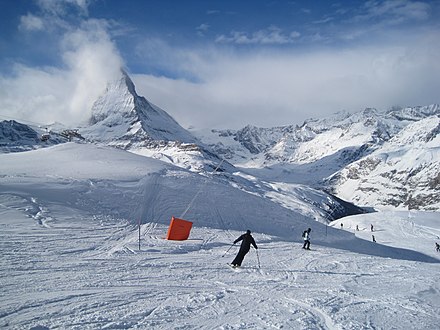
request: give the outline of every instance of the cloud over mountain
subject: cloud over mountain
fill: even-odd
[[[32,34],[44,28],[57,30],[59,34],[57,41],[57,54],[61,62],[60,66],[50,66],[30,67],[23,63],[14,63],[10,69],[10,74],[0,76],[0,106],[3,115],[10,117],[41,123],[48,123],[58,121],[66,123],[76,123],[86,120],[90,115],[91,106],[96,99],[105,89],[106,84],[117,76],[124,62],[108,32],[108,21],[83,18],[76,26],[59,16],[63,13],[63,5],[75,6],[76,2],[42,2],[42,11],[39,16],[31,14],[22,17],[20,26]],[[77,1],[81,11],[86,9],[84,1]]]

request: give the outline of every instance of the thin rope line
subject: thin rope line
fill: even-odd
[[[180,215],[180,218],[183,218],[192,206],[192,205],[197,197],[200,193],[208,181],[208,179],[206,179],[204,183],[197,192],[189,203],[187,207],[184,212]],[[220,163],[218,165],[214,170],[212,173],[213,174],[218,170],[222,163],[223,163],[224,159],[222,159]]]

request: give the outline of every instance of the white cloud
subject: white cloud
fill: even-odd
[[[204,23],[202,24],[196,28],[199,31],[205,32],[209,30],[210,26],[209,24]]]
[[[78,14],[87,15],[90,0],[38,0],[41,18],[31,14],[21,17],[20,30],[36,30],[44,28],[48,30],[52,38],[59,36],[59,49],[50,49],[59,52],[64,64],[62,68],[48,67],[31,68],[21,64],[14,64],[12,76],[0,76],[0,107],[2,114],[14,118],[45,124],[56,121],[74,125],[89,118],[92,104],[103,92],[108,82],[119,76],[123,62],[119,53],[109,35],[108,31],[110,27],[108,21],[91,19],[87,20],[82,16],[76,18],[74,27],[64,16],[68,12],[72,16],[72,7]]]
[[[62,16],[66,14],[67,8],[71,7],[77,9],[81,13],[87,16],[88,14],[88,7],[91,1],[92,0],[37,0],[38,6],[45,12],[51,15]]]
[[[107,83],[119,75],[123,62],[117,50],[108,35],[104,21],[88,20],[78,29],[67,32],[64,36],[61,49],[65,67],[60,69],[50,67],[38,68],[30,68],[23,65],[15,65],[13,76],[0,77],[0,107],[4,115],[19,119],[23,119],[44,124],[56,121],[68,124],[76,124],[89,118],[92,104],[104,91]]]
[[[206,23],[202,23],[204,24],[199,25],[196,29],[198,35],[202,37],[203,37],[208,30],[209,30],[210,26],[210,25]]]
[[[45,30],[53,33],[55,32],[68,31],[71,27],[68,22],[64,19],[68,14],[71,15],[72,11],[81,15],[80,22],[84,17],[88,16],[88,6],[92,0],[36,0],[39,10],[37,14],[29,13],[26,15],[20,17],[20,22],[18,28],[21,31],[38,31]]]
[[[193,67],[193,75],[198,77],[198,83],[146,75],[135,75],[134,79],[139,93],[168,112],[184,126],[228,128],[239,128],[249,124],[266,127],[271,126],[294,124],[301,124],[305,119],[329,115],[340,110],[359,111],[367,107],[375,107],[383,111],[395,105],[409,106],[439,103],[438,88],[440,84],[440,65],[436,57],[440,50],[440,45],[434,42],[439,33],[434,33],[418,40],[412,39],[406,44],[362,46],[348,50],[318,50],[300,54],[259,53],[249,56],[232,56],[226,53],[214,52],[185,57],[187,61],[195,61],[191,64],[173,61],[169,65],[184,65],[186,69]]]
[[[440,52],[439,31],[435,29],[424,29],[422,38],[419,29],[413,34],[387,30],[387,44],[368,41],[355,48],[293,50],[282,52],[267,49],[241,53],[217,43],[215,49],[190,47],[177,49],[162,40],[149,38],[136,49],[137,55],[157,71],[167,73],[169,78],[138,74],[132,77],[139,93],[168,112],[184,126],[231,128],[240,128],[248,124],[267,127],[280,125],[301,124],[307,118],[325,116],[340,110],[359,111],[366,107],[386,109],[394,105],[424,105],[440,102],[437,89],[440,84],[440,65],[437,57]],[[31,68],[21,65],[14,66],[14,76],[0,77],[0,108],[3,115],[44,123],[55,121],[74,124],[89,117],[91,105],[102,92],[107,82],[114,79],[123,63],[120,55],[109,35],[109,22],[102,20],[83,20],[79,27],[73,28],[56,15],[58,27],[62,23],[64,34],[60,47],[64,68]],[[295,31],[288,33],[275,26],[251,34],[240,32],[219,38],[218,42],[274,45],[294,43],[301,35]],[[57,15],[62,12],[62,8],[57,7],[60,2],[43,0],[46,13],[53,12]],[[409,7],[396,5],[381,12],[398,12]],[[75,5],[87,9],[88,1],[77,1]],[[375,11],[371,10],[370,15],[380,15],[377,5]],[[318,33],[314,37],[322,40],[326,37]],[[424,17],[422,8],[416,17]],[[200,25],[200,33],[209,26]],[[30,13],[28,30],[32,28],[31,19]],[[48,22],[56,17],[45,16]],[[375,3],[370,1],[369,5],[372,9]]]
[[[22,16],[21,15],[20,20],[19,29],[22,30],[35,31],[42,30],[44,27],[44,23],[42,19],[30,13],[26,14],[28,15]]]
[[[232,31],[229,36],[221,35],[216,38],[216,42],[221,43],[249,44],[261,44],[265,45],[272,44],[286,44],[295,42],[296,38],[300,37],[300,33],[296,31],[293,31],[286,35],[283,30],[275,26],[271,26],[266,29],[260,30],[255,32],[251,34],[244,32],[236,31]]]
[[[115,46],[109,37],[107,32],[102,26],[105,22],[94,20],[90,20],[83,24],[82,28],[65,36],[64,45],[66,49],[63,56],[65,62],[68,66],[69,71],[69,75],[72,80],[74,85],[68,105],[68,110],[72,117],[80,119],[87,119],[90,114],[90,109],[93,103],[103,91],[107,83],[113,80],[120,75],[120,70],[123,66],[123,62]]]
[[[373,1],[367,2],[366,6],[368,9],[371,16],[376,16],[389,15],[399,17],[406,19],[421,19],[423,20],[429,17],[430,6],[428,3],[416,1],[398,0],[390,0],[378,3]]]
[[[382,24],[397,24],[414,20],[419,21],[426,20],[430,15],[430,11],[431,7],[429,3],[416,1],[402,0],[389,0],[385,1],[367,1],[364,7],[366,11],[364,14],[356,17],[356,19],[364,20],[368,19],[378,18],[382,20]]]

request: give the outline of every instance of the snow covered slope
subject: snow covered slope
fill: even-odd
[[[114,148],[85,143],[66,143],[27,152],[0,154],[0,262],[1,272],[0,327],[6,329],[258,329],[436,329],[440,313],[440,254],[433,249],[440,233],[438,215],[420,212],[376,213],[343,219],[344,230],[339,229],[339,222],[327,226],[315,219],[328,201],[325,196],[303,186],[265,182],[237,172],[233,182],[225,173],[199,174],[153,159]],[[233,270],[227,266],[239,248],[231,243],[246,229],[251,229],[259,247],[247,255],[241,269]],[[164,241],[170,219],[174,215],[193,221],[194,225],[188,241]],[[308,227],[312,228],[312,251],[301,250],[301,232]],[[377,243],[371,242],[369,223],[374,223]],[[291,198],[293,191],[309,203],[302,204],[298,198]],[[140,233],[137,225],[141,221]]]
[[[0,169],[6,174],[2,178],[3,189],[17,178],[34,176],[44,178],[41,191],[44,198],[57,198],[56,193],[47,197],[44,187],[50,183],[54,187],[74,184],[77,189],[77,201],[70,201],[80,208],[84,206],[92,211],[97,204],[100,212],[104,211],[111,215],[136,221],[141,217],[163,223],[168,223],[171,217],[184,214],[193,219],[197,225],[244,230],[250,219],[261,217],[268,219],[265,227],[257,229],[279,235],[287,234],[292,228],[294,220],[327,222],[350,211],[346,205],[323,192],[302,186],[267,182],[239,172],[233,174],[214,172],[196,174],[164,162],[113,148],[85,143],[66,143],[52,147],[33,151],[1,155]],[[165,205],[169,214],[155,213],[156,204]],[[229,207],[217,207],[219,200]],[[249,209],[242,205],[252,205]],[[144,211],[137,215],[140,208]]]

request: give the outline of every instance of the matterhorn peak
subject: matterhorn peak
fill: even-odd
[[[121,70],[121,75],[116,79],[108,84],[104,93],[95,102],[92,107],[92,115],[90,121],[91,126],[84,130],[83,134],[91,140],[105,142],[112,142],[124,140],[151,141],[176,141],[192,143],[196,140],[190,133],[183,128],[166,112],[148,101],[143,97],[138,95],[133,82],[125,70]]]
[[[131,79],[127,73],[124,69],[121,69],[121,72],[122,76],[120,79],[121,85],[124,87],[128,88],[128,90],[132,95],[137,96],[138,96],[135,89],[135,86]]]
[[[140,97],[136,92],[134,84],[125,70],[121,69],[119,77],[107,84],[104,94],[99,97],[92,106],[92,112],[91,123],[92,125],[105,120],[111,117],[117,117],[122,116],[124,112],[126,116],[134,111],[134,101]]]
[[[141,97],[137,94],[135,86],[133,82],[127,72],[122,68],[120,70],[120,75],[113,81],[108,83],[106,88],[106,92],[108,92],[111,90],[118,90],[123,93],[127,92],[133,96],[136,97]]]

